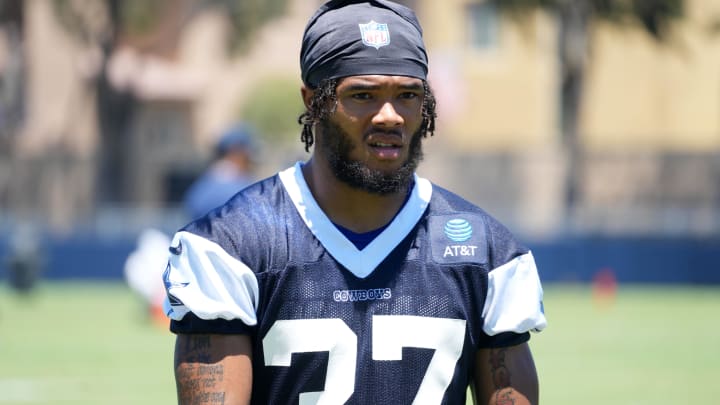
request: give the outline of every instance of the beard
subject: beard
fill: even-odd
[[[371,168],[364,163],[350,158],[350,154],[354,148],[349,134],[338,125],[326,118],[320,121],[318,125],[322,135],[318,140],[316,146],[319,152],[323,153],[337,179],[353,188],[379,195],[385,195],[397,193],[406,190],[413,180],[413,175],[423,157],[421,137],[421,128],[412,134],[408,157],[399,168],[390,172]]]

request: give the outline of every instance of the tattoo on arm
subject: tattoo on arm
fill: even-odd
[[[504,348],[490,351],[490,362],[491,370],[495,391],[495,396],[494,400],[497,405],[511,405],[516,403],[513,395],[513,390],[511,387],[511,375],[509,370],[506,365],[505,361],[506,349]]]
[[[182,346],[178,348],[176,368],[176,375],[179,403],[186,404],[220,405],[225,403],[225,393],[220,389],[224,376],[224,367],[219,364],[211,364],[210,345],[210,336],[189,336]]]
[[[184,341],[184,345],[181,349],[182,361],[189,362],[193,362],[210,363],[210,336],[202,335],[194,336],[196,335],[191,335]]]

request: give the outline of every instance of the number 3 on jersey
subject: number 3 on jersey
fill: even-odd
[[[352,396],[354,389],[357,358],[357,335],[340,319],[299,319],[276,321],[263,340],[265,363],[269,366],[290,366],[292,353],[318,352],[323,351],[329,352],[329,357],[324,391],[301,393],[299,400],[299,405],[322,404],[343,404]],[[456,364],[461,355],[465,336],[465,320],[401,315],[373,315],[372,336],[372,354],[374,361],[398,361],[402,359],[402,347],[409,347],[431,349],[435,350],[413,404],[439,404],[452,379]]]

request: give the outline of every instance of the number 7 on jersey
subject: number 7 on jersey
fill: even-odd
[[[351,397],[354,391],[357,356],[357,335],[340,319],[314,319],[280,320],[275,322],[263,340],[265,362],[267,366],[290,366],[292,353],[300,353],[325,351],[329,353],[329,357],[324,391],[301,393],[299,400],[299,405],[322,404],[343,404]],[[377,315],[373,317],[372,334],[372,356],[374,361],[398,361],[402,359],[402,347],[409,347],[431,349],[435,350],[417,394],[412,405],[440,403],[444,394],[452,379],[456,364],[461,355],[465,336],[466,321],[459,319],[435,318],[405,315]]]

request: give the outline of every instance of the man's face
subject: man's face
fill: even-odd
[[[421,139],[422,108],[424,93],[422,80],[400,76],[374,76],[355,76],[342,79],[337,86],[337,106],[335,112],[319,123],[316,149],[329,164],[336,177],[350,186],[381,195],[399,192],[407,187],[422,156]]]

